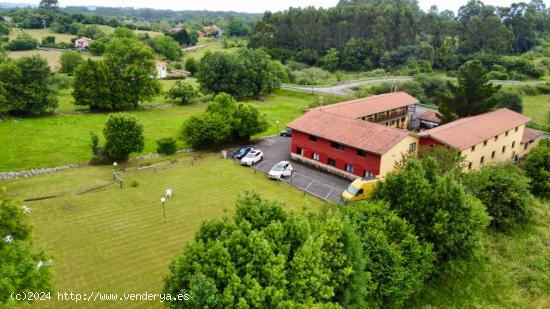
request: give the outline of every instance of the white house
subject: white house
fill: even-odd
[[[87,49],[89,45],[93,40],[89,38],[85,37],[83,37],[76,40],[75,39],[75,43],[74,47],[79,49],[83,51],[87,50]]]
[[[155,61],[155,65],[157,70],[157,79],[163,79],[167,77],[167,63],[162,61]]]

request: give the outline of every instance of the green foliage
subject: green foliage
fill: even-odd
[[[105,35],[97,25],[85,25],[78,28],[77,36],[90,38],[95,40],[105,36]]]
[[[436,255],[436,268],[438,272],[460,265],[462,261],[476,257],[480,251],[482,237],[489,220],[482,204],[476,199],[465,194],[463,187],[453,174],[446,174],[439,176],[437,171],[438,167],[435,159],[426,158],[422,160],[430,160],[431,164],[423,164],[420,160],[411,157],[407,159],[403,167],[400,171],[389,174],[375,189],[372,196],[376,200],[382,200],[389,203],[391,209],[414,226],[415,233],[421,239],[431,243]]]
[[[0,187],[0,237],[2,238],[0,242],[0,258],[1,262],[0,269],[0,305],[12,305],[17,301],[11,298],[11,293],[24,293],[47,292],[51,290],[51,278],[52,276],[48,259],[43,252],[38,252],[33,248],[31,228],[26,219],[20,200],[8,198],[6,189]],[[7,242],[3,239],[8,236],[12,238],[11,242]],[[21,299],[19,302],[30,301]]]
[[[41,0],[39,4],[39,8],[43,10],[55,10],[59,8],[59,4],[58,0]]]
[[[192,57],[188,58],[187,58],[185,62],[185,70],[186,70],[193,76],[195,75],[198,70],[199,63]]]
[[[103,134],[106,141],[104,149],[106,155],[111,162],[122,162],[127,160],[130,153],[139,152],[143,150],[144,145],[143,126],[138,121],[136,117],[128,114],[120,113],[110,115],[103,129]]]
[[[69,51],[62,53],[62,54],[59,61],[61,66],[59,72],[61,73],[65,73],[72,74],[76,68],[77,67],[81,64],[85,62],[80,52],[74,51]]]
[[[339,51],[334,48],[330,48],[325,55],[320,58],[320,64],[323,69],[333,72],[338,68],[340,60]]]
[[[248,140],[254,135],[264,132],[269,127],[265,115],[260,114],[258,110],[252,105],[243,103],[237,103],[230,95],[223,93],[219,93],[209,105],[205,113],[189,118],[184,124],[182,130],[181,138],[195,148],[201,148],[219,145],[235,140]]]
[[[181,57],[182,54],[180,45],[175,40],[168,36],[157,36],[154,40],[154,45],[155,51],[167,59],[172,61],[176,60]]]
[[[248,35],[249,29],[245,23],[244,19],[237,17],[231,17],[228,22],[226,27],[225,30],[230,36],[236,36],[240,37]]]
[[[150,48],[137,40],[126,38],[112,38],[106,48],[104,60],[93,61],[89,60],[75,70],[74,88],[73,95],[76,105],[88,106],[92,109],[107,110],[116,110],[138,106],[140,102],[150,100],[160,92],[160,84],[155,78],[157,73],[154,63],[154,55]]]
[[[31,50],[36,48],[38,44],[38,42],[25,32],[22,32],[17,35],[16,39],[9,41],[6,47],[6,49],[10,50],[11,51],[16,51]]]
[[[487,77],[487,71],[479,61],[469,61],[462,66],[459,71],[457,76],[458,82],[457,86],[449,82],[448,84],[452,96],[445,98],[439,106],[439,111],[442,115],[442,119],[443,123],[447,123],[459,118],[480,114],[491,110],[497,103],[492,97],[500,88],[500,86],[495,86],[490,83]]]
[[[100,40],[93,40],[88,46],[88,51],[93,55],[98,56],[102,55],[105,51],[106,46],[104,42]]]
[[[191,85],[180,81],[177,81],[170,89],[166,97],[174,100],[178,100],[178,105],[184,105],[188,103],[199,95],[198,91]]]
[[[370,275],[372,281],[376,283],[376,288],[367,298],[364,307],[379,308],[396,308],[403,307],[405,302],[413,295],[421,291],[425,280],[431,273],[435,256],[431,249],[431,244],[418,240],[413,231],[413,227],[406,221],[400,218],[382,202],[361,202],[342,208],[343,216],[350,222],[359,236],[363,249],[363,253],[366,259],[362,271]]]
[[[235,54],[219,52],[212,53],[208,51],[201,60],[197,75],[197,79],[201,85],[202,92],[216,94],[222,92],[227,93],[239,98],[244,97],[257,96],[270,93],[275,89],[280,87],[281,80],[277,73],[272,70],[273,66],[269,56],[262,50],[241,49]]]
[[[375,285],[366,279],[359,285],[350,285],[355,273],[354,265],[347,255],[344,242],[349,240],[349,229],[343,229],[344,223],[330,212],[325,218],[284,212],[281,204],[264,200],[255,194],[248,194],[237,201],[235,214],[232,219],[214,220],[203,223],[195,238],[170,265],[170,272],[165,284],[165,292],[174,295],[183,291],[198,291],[190,294],[190,304],[219,308],[248,307],[310,307],[314,304],[335,304],[337,292],[346,291],[358,297],[357,301],[362,301],[361,297]],[[170,307],[179,307],[184,303],[171,302]]]
[[[38,56],[33,56],[29,57],[24,57],[14,61],[10,60],[0,64],[0,83],[4,91],[6,100],[2,103],[0,99],[0,109],[16,115],[41,115],[45,113],[52,112],[58,105],[54,87],[51,83],[53,75],[46,60]]]
[[[526,174],[531,180],[531,192],[535,195],[544,198],[550,198],[550,140],[545,139],[540,142],[538,146],[529,153],[523,165]]]
[[[7,36],[9,35],[11,30],[7,23],[1,22],[0,20],[0,36]]]
[[[487,166],[477,172],[466,174],[465,183],[468,190],[484,204],[491,218],[491,225],[497,229],[506,230],[518,223],[525,223],[530,219],[533,213],[533,209],[534,199],[529,190],[529,179],[524,176],[522,171],[514,165],[510,164],[505,165]]]
[[[156,141],[157,145],[157,153],[164,155],[171,155],[175,153],[176,153],[177,147],[177,141],[175,138],[171,137],[166,137],[168,138],[162,138]]]
[[[493,100],[497,102],[497,106],[501,108],[507,108],[516,112],[521,113],[523,112],[523,101],[521,96],[515,91],[504,90],[500,90],[495,94],[493,96]]]

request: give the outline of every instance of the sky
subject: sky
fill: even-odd
[[[243,12],[262,13],[266,11],[277,11],[284,10],[291,6],[296,7],[314,6],[319,7],[328,7],[335,6],[339,0],[178,0],[85,0],[59,0],[61,6],[68,6],[72,5],[85,6],[91,6],[132,7],[180,10],[199,10],[222,11],[234,11]],[[420,7],[424,10],[428,10],[433,5],[437,5],[440,11],[447,9],[457,11],[459,7],[465,4],[468,0],[419,0]],[[520,0],[483,0],[485,4],[504,6],[508,6],[514,2],[520,2]],[[2,0],[8,2],[16,2],[33,3],[38,4],[40,0],[24,0],[20,1],[14,0]],[[546,5],[550,6],[550,0],[545,0]],[[528,3],[529,0],[522,0]]]

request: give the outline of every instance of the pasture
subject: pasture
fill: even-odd
[[[35,55],[41,56],[47,60],[48,64],[53,71],[57,71],[60,67],[59,60],[63,52],[56,50],[29,50],[25,51],[12,51],[8,52],[8,56],[13,59],[18,59],[23,57],[27,57]],[[82,56],[86,59],[90,58],[95,60],[102,58],[97,56],[92,56],[86,53],[83,53]]]
[[[48,36],[54,36],[56,39],[56,43],[64,42],[66,43],[70,43],[72,38],[76,38],[76,35],[69,34],[65,34],[53,32],[50,28],[44,29],[26,29],[16,28],[11,30],[9,37],[10,41],[14,39],[22,32],[29,34],[29,35],[40,43],[42,39]]]
[[[0,122],[0,143],[4,147],[0,154],[0,171],[14,171],[35,168],[59,166],[72,163],[85,162],[91,158],[90,141],[90,132],[94,132],[101,136],[101,131],[108,116],[108,113],[77,113],[46,116],[35,118],[7,118]],[[128,111],[137,117],[144,127],[145,143],[144,153],[156,152],[156,140],[163,137],[177,136],[184,120],[190,116],[204,111],[207,106],[203,102],[190,105]],[[261,136],[265,136],[277,133],[276,121],[279,121],[279,130],[296,117],[310,104],[319,100],[317,96],[313,96],[309,94],[282,90],[278,90],[274,94],[267,96],[265,101],[248,100],[248,102],[257,106],[261,112],[266,114],[271,127]],[[61,93],[65,96],[63,106],[67,107],[71,99],[69,90],[65,90]],[[338,98],[325,96],[324,102],[343,100]],[[184,144],[180,143],[178,148],[186,148]]]
[[[96,191],[80,195],[75,193],[111,182],[112,167],[88,167],[4,183],[12,194],[18,194],[23,198],[37,197],[55,194],[59,198],[24,203],[33,209],[29,217],[34,229],[35,246],[51,255],[54,261],[54,289],[61,291],[117,293],[160,293],[163,287],[163,279],[168,272],[168,265],[192,238],[203,220],[218,218],[233,212],[235,199],[246,190],[254,190],[264,197],[285,203],[289,209],[300,211],[304,209],[315,211],[321,207],[321,201],[307,195],[288,185],[268,180],[266,176],[235,164],[230,160],[222,160],[213,154],[195,162],[193,166],[189,160],[173,164],[165,162],[156,173],[153,169],[136,170],[122,174],[125,186],[112,185]],[[69,308],[90,306],[91,303],[51,302],[35,302],[32,307],[41,308]],[[124,302],[124,308],[162,308],[161,304],[157,302]],[[174,189],[174,197],[166,202],[166,223],[163,223],[163,214],[160,198],[168,187]],[[111,308],[120,308],[121,302],[97,302],[92,307]],[[135,187],[130,186],[133,180],[140,184]]]
[[[523,113],[532,118],[536,122],[540,124],[546,125],[550,125],[550,93],[545,95],[525,96],[523,98],[524,108]]]

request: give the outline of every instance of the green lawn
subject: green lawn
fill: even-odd
[[[8,52],[8,56],[13,59],[17,59],[30,56],[37,55],[41,56],[47,60],[48,64],[52,70],[57,71],[60,66],[59,61],[60,57],[63,52],[59,51],[50,50],[52,51],[40,50],[30,50],[26,51],[12,51]],[[83,54],[84,59],[90,58],[96,60],[102,58],[97,56],[91,56],[88,54]]]
[[[254,190],[264,197],[282,202],[294,210],[310,209],[316,211],[322,203],[315,198],[304,196],[301,192],[288,185],[268,180],[264,174],[254,174],[253,169],[242,167],[231,162],[211,156],[192,165],[189,161],[175,164],[170,169],[135,171],[123,174],[125,185],[123,189],[114,185],[89,194],[79,195],[74,193],[111,181],[112,167],[88,167],[4,183],[11,194],[19,194],[24,198],[60,194],[59,198],[25,203],[33,209],[29,217],[34,229],[35,245],[54,258],[54,290],[87,293],[94,291],[106,293],[160,293],[163,286],[163,278],[167,275],[169,263],[193,237],[203,220],[222,217],[225,212],[229,214],[234,210],[234,202],[238,195],[247,190]],[[121,302],[111,302],[80,304],[53,301],[33,304],[37,308],[68,308],[81,307],[121,308]],[[167,222],[163,224],[161,203],[159,199],[167,188],[174,189],[174,197],[166,203]],[[162,307],[158,302],[124,302],[123,308],[139,308]],[[140,186],[134,187],[127,185],[133,180],[137,180]]]
[[[486,252],[481,262],[472,264],[464,274],[453,279],[435,280],[430,283],[425,291],[417,300],[413,307],[424,308],[550,308],[550,201],[537,207],[534,220],[524,228],[507,234],[490,231],[485,238],[485,248]]]
[[[546,125],[550,125],[550,94],[545,95],[527,96],[523,96],[524,110],[524,114],[532,118],[535,122]]]
[[[67,43],[71,42],[71,38],[76,38],[76,35],[68,34],[54,33],[51,29],[47,28],[46,31],[43,29],[12,29],[10,33],[9,38],[11,40],[15,39],[21,32],[25,32],[40,43],[43,38],[47,36],[54,36],[56,39],[56,43],[64,42]]]
[[[0,152],[0,171],[10,171],[44,167],[52,167],[61,165],[88,161],[91,157],[90,148],[90,131],[95,132],[101,136],[101,131],[108,115],[104,113],[92,114],[69,114],[20,119],[10,118],[0,122],[0,144],[3,148]],[[204,111],[206,104],[199,103],[185,106],[176,106],[157,109],[131,111],[143,124],[145,132],[145,153],[156,152],[156,146],[155,141],[160,138],[177,135],[183,121],[191,115]],[[249,101],[258,106],[261,112],[266,114],[271,126],[262,136],[276,133],[277,127],[276,121],[280,121],[278,129],[281,130],[286,124],[299,115],[311,103],[317,101],[319,97],[304,93],[279,90],[275,94],[268,96],[266,101]],[[63,90],[62,95],[62,106],[68,109],[71,99],[69,90]],[[327,103],[339,99],[325,96],[323,101]],[[185,145],[180,143],[179,147],[184,149]]]

